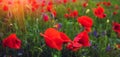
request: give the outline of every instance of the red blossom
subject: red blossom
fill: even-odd
[[[53,3],[54,2],[50,1],[49,0],[48,5],[53,5]]]
[[[3,8],[4,11],[8,11],[9,10],[8,5],[4,5]]]
[[[63,2],[65,5],[68,1],[69,0],[63,0]]]
[[[62,40],[63,38],[64,42],[65,43],[71,42],[70,38],[64,33],[63,32],[59,32],[61,37]]]
[[[112,27],[112,28],[115,32],[120,33],[120,24],[116,22],[113,22]]]
[[[76,2],[78,0],[72,0],[72,2]]]
[[[72,13],[74,17],[77,17],[78,15],[78,11],[76,10],[75,9]]]
[[[69,18],[69,14],[67,13],[65,14],[64,15],[65,18]]]
[[[113,14],[114,15],[118,14],[118,12],[114,11]]]
[[[74,38],[73,42],[69,43],[67,46],[68,49],[74,51],[76,51],[82,47],[89,47],[90,46],[90,42],[88,34],[86,31],[84,31],[80,33]]]
[[[35,1],[31,3],[33,13],[35,11],[39,8],[39,4]]]
[[[17,34],[12,34],[7,37],[8,38],[3,39],[3,43],[2,41],[4,47],[8,47],[14,49],[20,49],[21,45],[21,40],[18,39],[16,35]]]
[[[56,50],[61,50],[62,48],[63,43],[66,43],[71,41],[67,35],[62,32],[60,32],[53,28],[48,28],[45,32],[44,34],[40,33],[41,36],[43,36],[47,46],[49,46],[51,48],[58,49]]]
[[[46,5],[45,2],[42,2],[41,5],[41,7],[44,7]]]
[[[107,1],[109,2],[103,2],[103,5],[107,6],[111,6],[111,2]]]
[[[86,3],[85,1],[82,6],[85,7],[89,6],[88,5],[87,1]]]
[[[102,19],[103,18],[107,16],[104,14],[104,8],[100,6],[98,6],[98,7],[93,9],[93,12],[96,17],[97,15],[97,17]]]
[[[91,28],[93,24],[92,18],[91,18],[87,16],[80,16],[82,17],[78,17],[77,20],[84,28],[85,26],[85,30],[89,32],[90,32]]]
[[[53,7],[52,5],[47,5],[47,11],[51,12]]]
[[[72,11],[71,11],[69,15],[70,15],[70,17],[74,18],[78,16],[78,11],[76,10]]]
[[[99,6],[103,3],[101,2],[99,2],[95,5],[98,6]]]
[[[43,19],[46,23],[49,19],[49,16],[45,14],[43,14]]]
[[[80,44],[77,42],[73,42],[69,43],[66,47],[66,48],[75,52],[79,50],[81,47],[82,49],[82,44]]]

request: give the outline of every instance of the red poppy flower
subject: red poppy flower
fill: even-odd
[[[114,15],[118,14],[118,12],[114,11],[113,14]]]
[[[9,9],[7,5],[4,5],[3,8],[4,11],[8,11]]]
[[[46,5],[45,2],[42,2],[41,5],[41,7],[44,7]]]
[[[120,33],[120,24],[116,22],[114,22],[112,26],[112,28],[115,32]]]
[[[89,47],[90,46],[90,42],[89,37],[87,31],[84,31],[80,33],[74,38],[74,40],[72,41],[77,42],[80,44],[82,44],[83,47]]]
[[[82,44],[80,44],[77,42],[73,42],[69,43],[66,47],[68,49],[74,51],[74,52],[80,50],[78,49],[82,48]]]
[[[78,11],[76,10],[75,9],[72,13],[74,17],[77,17],[78,15]]]
[[[72,0],[72,2],[76,2],[78,0]]]
[[[65,13],[67,14],[64,14],[65,19],[66,18],[69,18],[69,14]]]
[[[49,19],[49,16],[45,14],[43,14],[43,19],[46,23]]]
[[[21,45],[21,40],[18,39],[16,35],[17,34],[11,34],[11,35],[4,39],[3,40],[3,45],[4,47],[8,47],[14,49],[20,49]]]
[[[68,1],[69,0],[63,0],[63,2],[65,5]]]
[[[35,1],[33,1],[32,3],[31,1],[32,10],[33,12],[37,10],[39,8],[39,4]]]
[[[101,2],[99,2],[95,5],[98,6],[99,6],[103,3]]]
[[[90,32],[90,30],[93,24],[92,18],[91,18],[87,16],[80,16],[82,17],[78,17],[77,21],[83,26],[84,26],[86,31]]]
[[[70,39],[65,33],[61,32],[60,33],[61,39],[63,39],[65,44],[66,43],[67,43],[71,41]]]
[[[53,7],[52,5],[47,5],[47,11],[51,12]]]
[[[72,11],[71,11],[69,15],[70,15],[70,17],[74,18],[78,16],[78,11],[76,10]]]
[[[86,2],[84,3],[82,3],[84,4],[81,6],[86,7],[88,6],[88,3]]]
[[[49,0],[48,5],[53,5],[53,3],[54,2],[50,1]]]
[[[107,16],[104,14],[104,8],[100,6],[98,6],[98,7],[93,9],[94,15],[97,16],[97,17],[102,19],[103,18]]]
[[[69,43],[67,46],[67,48],[73,51],[76,51],[82,47],[89,47],[90,46],[90,42],[88,34],[86,31],[84,31],[80,33],[74,38],[73,42]]]
[[[61,50],[62,48],[62,44],[68,42],[72,40],[68,39],[70,38],[66,36],[68,35],[66,35],[62,32],[60,32],[56,30],[53,28],[49,28],[44,32],[46,33],[42,34],[40,32],[40,35],[44,37],[47,47],[48,46],[51,48],[58,49],[56,50]]]
[[[107,6],[111,6],[111,4],[108,0],[108,2],[103,2],[103,5]]]

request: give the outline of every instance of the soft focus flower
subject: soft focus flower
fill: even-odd
[[[110,21],[108,18],[106,22],[109,23]]]
[[[112,27],[112,28],[115,32],[120,33],[120,24],[116,22],[113,22]]]
[[[84,4],[81,6],[86,7],[88,6],[88,3],[86,2],[84,3],[82,3]]]
[[[62,48],[63,43],[66,43],[71,41],[67,35],[62,32],[60,32],[53,28],[48,28],[45,32],[44,34],[40,33],[41,36],[43,36],[47,46],[49,46],[51,48],[58,49],[56,50],[61,50]]]
[[[90,12],[90,9],[87,9],[86,12],[86,14]]]
[[[72,2],[76,2],[78,0],[72,0]]]
[[[114,11],[113,14],[114,15],[118,14],[118,12]]]
[[[68,1],[69,0],[63,0],[63,2],[65,5]]]
[[[47,5],[47,11],[51,12],[53,8],[53,6],[51,5]]]
[[[94,32],[93,30],[93,34],[97,39],[99,37],[99,33],[95,30]]]
[[[47,4],[44,2],[43,1],[40,5],[42,6],[40,7],[43,7]]]
[[[107,16],[104,14],[104,8],[100,6],[98,6],[98,7],[93,9],[93,12],[96,17],[97,15],[97,17],[102,19],[103,18]]]
[[[80,44],[77,42],[72,42],[68,44],[66,48],[73,51],[78,51],[81,47],[82,49],[82,44]]]
[[[103,3],[101,2],[99,2],[95,5],[98,6],[99,6]]]
[[[107,47],[106,46],[106,51],[110,51],[112,49],[109,43]]]
[[[107,6],[111,6],[111,2],[107,1],[109,2],[104,1],[103,4],[103,5]]]
[[[60,23],[56,24],[53,26],[58,29],[60,29],[62,26],[62,24]]]
[[[12,34],[7,37],[8,38],[3,39],[3,45],[4,47],[8,47],[14,49],[20,49],[21,45],[21,40],[17,38],[16,34]]]
[[[76,10],[72,11],[71,11],[69,15],[70,15],[70,17],[74,18],[78,16],[78,11]]]
[[[84,27],[85,27],[85,30],[89,32],[90,32],[91,28],[93,24],[92,18],[91,18],[87,16],[80,16],[82,17],[78,17],[77,21]]]
[[[45,14],[43,14],[43,19],[46,23],[49,19],[49,16]]]
[[[74,40],[72,41],[77,42],[80,44],[82,44],[83,47],[89,47],[90,46],[90,42],[89,37],[87,31],[84,31],[80,33],[74,38]]]
[[[90,42],[88,34],[86,31],[82,31],[84,32],[79,33],[74,39],[72,42],[67,45],[67,49],[74,51],[76,51],[82,47],[89,47],[91,45]]]
[[[78,11],[76,10],[75,9],[72,13],[74,17],[77,17],[78,15]]]
[[[50,1],[49,0],[48,5],[53,5],[53,3],[54,2]]]
[[[9,9],[7,5],[4,5],[3,8],[4,11],[8,11]]]
[[[65,14],[64,15],[65,18],[69,18],[69,14],[67,13]]]
[[[31,3],[32,9],[33,12],[37,10],[39,7],[39,3],[38,5],[36,1],[35,1]]]

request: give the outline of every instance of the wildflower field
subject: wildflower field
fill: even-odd
[[[0,57],[120,57],[120,0],[0,0]]]

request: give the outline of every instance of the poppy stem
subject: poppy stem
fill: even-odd
[[[49,36],[47,36],[42,33],[40,33],[41,36],[49,38],[47,37]]]

